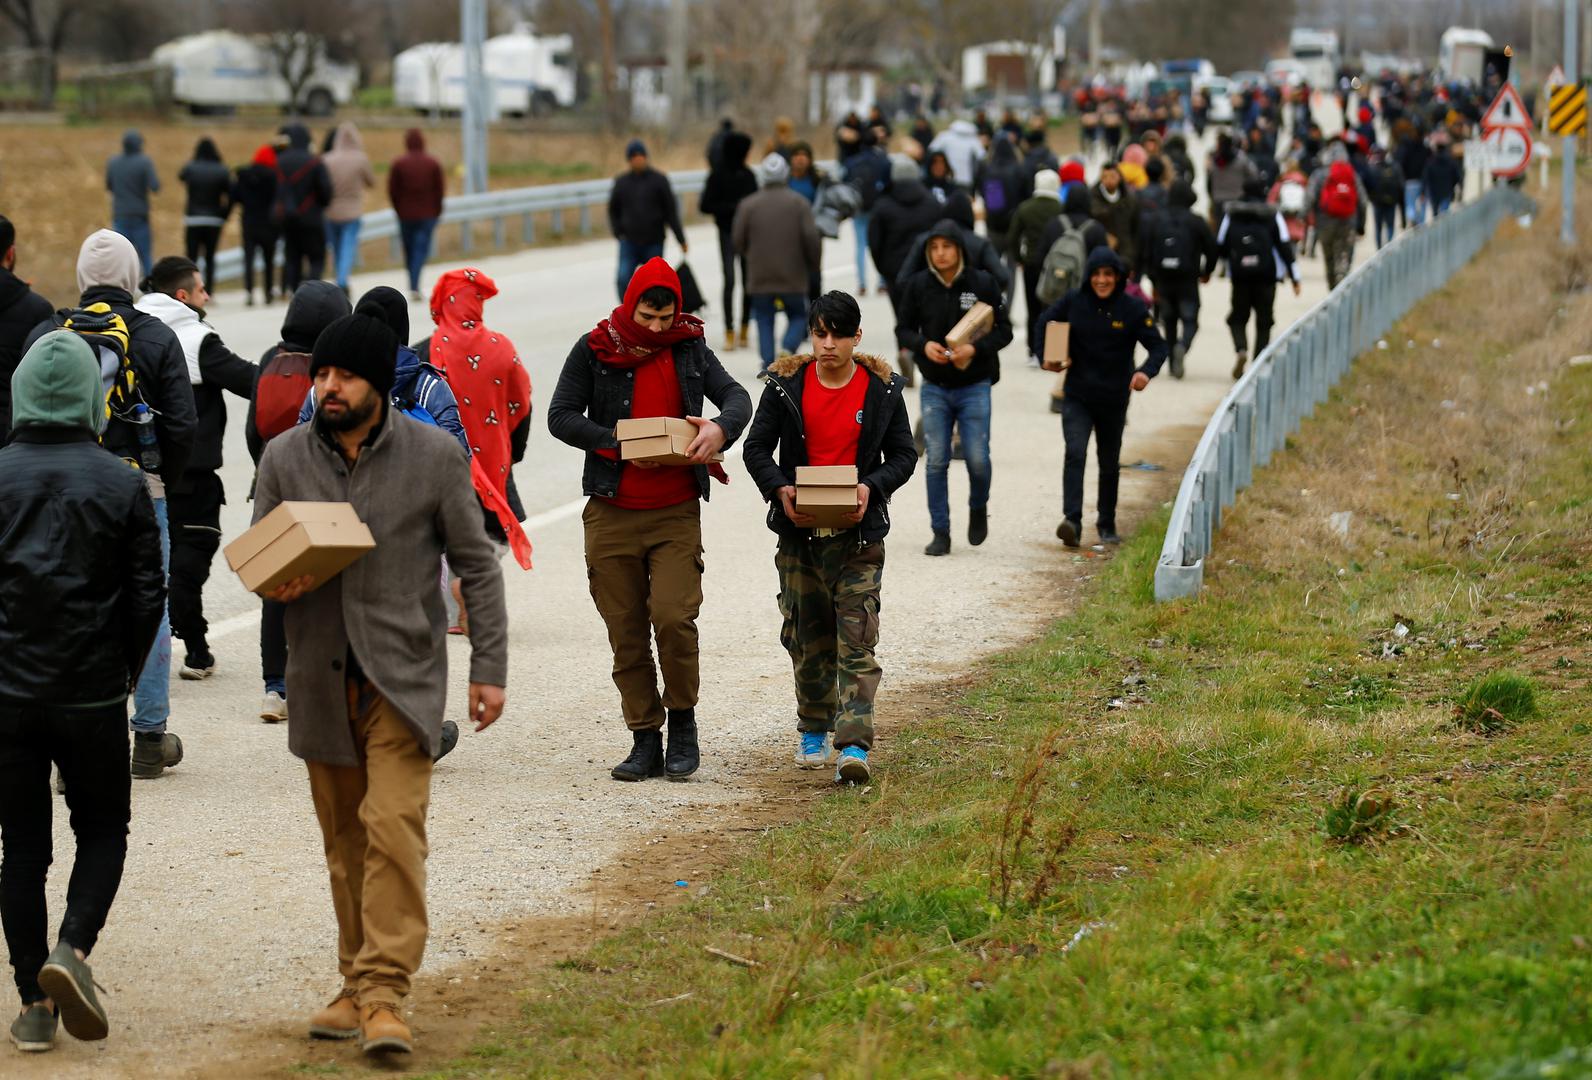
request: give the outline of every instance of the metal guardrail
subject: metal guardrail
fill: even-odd
[[[1155,596],[1159,602],[1197,594],[1202,585],[1204,564],[1224,512],[1253,478],[1255,469],[1265,466],[1348,370],[1355,356],[1369,348],[1421,299],[1444,284],[1481,249],[1503,219],[1532,211],[1531,200],[1513,187],[1495,187],[1476,200],[1400,236],[1353,270],[1334,291],[1276,337],[1215,410],[1184,473],[1155,573]]]
[[[551,236],[562,237],[566,231],[565,213],[574,213],[577,234],[588,237],[592,232],[592,209],[606,207],[613,180],[611,178],[501,190],[446,198],[439,227],[460,226],[461,252],[470,253],[475,245],[472,226],[481,220],[493,222],[493,247],[500,249],[506,245],[510,223],[517,220],[520,244],[528,246],[536,242],[535,214],[551,214]],[[390,208],[362,215],[359,245],[387,241],[391,246],[391,258],[401,264],[401,247],[397,217]],[[230,248],[217,253],[214,277],[217,282],[237,281],[243,277],[243,249]],[[677,198],[699,194],[705,183],[707,170],[690,170],[668,174]]]

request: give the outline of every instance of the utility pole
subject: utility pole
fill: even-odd
[[[465,189],[468,194],[484,193],[488,187],[488,122],[492,107],[483,61],[483,48],[486,30],[486,0],[461,0],[461,40],[463,45],[465,68],[465,96],[462,120],[462,137],[465,171]]]
[[[687,62],[688,11],[686,0],[670,0],[666,36],[666,56],[671,125],[677,133],[687,120],[689,102]]]
[[[1574,209],[1577,139],[1572,134],[1562,137],[1561,159],[1562,179],[1562,216],[1560,238],[1564,247],[1573,248],[1577,242]],[[1567,85],[1578,85],[1581,80],[1579,58],[1580,34],[1578,25],[1579,9],[1583,0],[1565,0],[1565,32],[1564,67]]]
[[[1090,0],[1088,19],[1088,51],[1090,74],[1094,76],[1100,73],[1103,59],[1102,54],[1103,48],[1102,5],[1103,0]]]

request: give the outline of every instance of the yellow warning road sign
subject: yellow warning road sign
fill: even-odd
[[[1555,135],[1579,136],[1586,134],[1588,127],[1588,93],[1585,85],[1568,85],[1553,88],[1550,94],[1549,109],[1549,131]]]

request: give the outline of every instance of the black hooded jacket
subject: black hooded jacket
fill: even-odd
[[[1014,145],[1009,138],[999,137],[993,141],[989,158],[978,163],[975,173],[975,192],[985,203],[986,223],[990,232],[1003,234],[1009,230],[1014,212],[1024,197],[1024,173]]]
[[[1120,259],[1109,248],[1101,247],[1090,252],[1083,287],[1068,292],[1041,315],[1041,324],[1052,322],[1070,323],[1069,350],[1072,365],[1067,371],[1065,390],[1067,398],[1126,408],[1131,394],[1131,379],[1137,369],[1153,379],[1170,353],[1167,345],[1157,329],[1154,317],[1144,302],[1125,293],[1126,271]],[[1117,273],[1117,289],[1106,299],[1098,298],[1088,280],[1097,270],[1109,267]],[[1136,369],[1133,362],[1136,345],[1143,345],[1148,353],[1144,364]]]
[[[876,203],[869,223],[868,244],[876,270],[886,282],[894,282],[908,259],[913,242],[938,222],[944,213],[943,205],[928,192],[922,182],[916,179],[893,180],[890,188]]]
[[[258,365],[262,370],[278,352],[311,353],[317,338],[328,325],[351,312],[349,297],[332,282],[314,280],[303,282],[293,295],[284,317],[281,342],[265,351]],[[260,437],[255,421],[256,401],[251,397],[246,424],[246,442],[251,456],[257,465],[265,448],[264,440]]]
[[[706,180],[700,197],[699,208],[703,214],[713,217],[720,229],[728,229],[733,225],[736,209],[744,199],[758,192],[757,177],[745,163],[752,144],[751,137],[743,133],[731,131],[722,135],[717,148],[717,159]]]
[[[975,232],[973,208],[970,200],[961,197],[949,204],[941,221],[949,219],[961,228],[963,244],[968,263],[993,277],[1004,292],[1010,286],[1012,278],[1011,269],[993,243]],[[925,266],[925,249],[931,234],[925,231],[916,238],[897,276],[897,284],[904,286],[909,278]]]
[[[1069,227],[1082,227],[1085,250],[1092,251],[1099,247],[1110,247],[1106,228],[1090,214],[1092,202],[1090,189],[1082,184],[1071,185],[1065,195],[1063,213],[1047,223],[1041,235],[1039,246],[1042,262],[1044,256]]]
[[[0,426],[0,443],[9,437],[11,425],[11,380],[33,330],[52,316],[53,308],[46,299],[31,291],[29,285],[9,270],[0,267]]]
[[[277,155],[275,209],[283,223],[297,223],[304,226],[321,226],[324,220],[324,210],[333,197],[330,177],[322,159],[312,151],[310,132],[301,124],[293,123],[283,129],[290,146]]]
[[[222,160],[213,140],[207,137],[201,139],[196,148],[194,158],[184,165],[178,175],[186,189],[185,218],[192,218],[225,220],[230,215],[232,176]]]
[[[908,481],[915,469],[917,456],[903,394],[905,382],[883,359],[859,354],[854,358],[869,378],[863,406],[857,460],[859,482],[870,487],[869,505],[856,532],[860,545],[882,541],[891,529],[888,506],[891,495]],[[802,406],[806,365],[814,360],[812,356],[786,356],[770,367],[764,390],[744,442],[743,459],[752,478],[769,505],[767,527],[783,538],[803,538],[811,531],[794,525],[784,513],[778,490],[795,483],[795,469],[808,463]]]
[[[1210,276],[1217,264],[1219,255],[1214,234],[1205,218],[1192,212],[1196,197],[1191,184],[1181,180],[1173,182],[1169,193],[1167,209],[1150,219],[1139,248],[1139,269],[1153,281],[1185,283]],[[1160,265],[1160,253],[1170,240],[1175,240],[1194,251],[1194,264],[1173,272]]]
[[[989,275],[969,265],[966,246],[961,227],[947,218],[938,223],[929,233],[927,239],[948,239],[957,245],[963,262],[948,286],[925,258],[923,269],[912,275],[904,285],[897,315],[896,337],[900,346],[911,351],[915,362],[927,381],[946,388],[965,387],[982,381],[999,382],[999,351],[1011,342],[1013,334],[1001,286]],[[988,304],[996,311],[993,328],[974,344],[975,354],[967,369],[958,369],[954,364],[931,362],[926,353],[927,343],[944,344],[945,336],[978,301]]]

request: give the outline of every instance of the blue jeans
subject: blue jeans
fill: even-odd
[[[805,293],[754,294],[750,297],[753,317],[758,327],[758,343],[761,360],[760,373],[771,365],[776,357],[774,338],[776,314],[776,302],[782,302],[787,320],[787,326],[781,344],[784,351],[792,353],[799,347],[807,331],[807,297]]]
[[[152,264],[152,237],[150,223],[148,217],[120,217],[113,220],[113,230],[127,238],[132,244],[139,257],[142,273],[147,276]]]
[[[169,689],[172,652],[169,613],[164,610],[158,634],[135,688],[131,726],[135,732],[164,733],[169,715]],[[169,571],[170,550],[167,505],[165,498],[157,498],[153,500],[160,533],[163,572]]]
[[[661,257],[663,253],[663,243],[644,244],[622,239],[619,242],[619,260],[617,282],[618,297],[622,301],[630,281],[637,269],[651,258]]]
[[[856,245],[857,288],[859,296],[867,290],[868,234],[871,214],[867,212],[859,212],[852,218]]]
[[[1434,218],[1442,215],[1448,212],[1451,206],[1452,199],[1434,199],[1432,211]]]
[[[920,403],[927,464],[926,483],[932,530],[937,533],[948,533],[950,529],[948,477],[953,427],[960,431],[962,452],[967,466],[970,482],[969,508],[974,510],[983,509],[988,503],[992,474],[990,454],[991,381],[984,380],[968,386],[947,389],[925,380],[920,385]]]
[[[1424,184],[1419,180],[1406,180],[1404,194],[1406,227],[1414,227],[1424,224],[1426,217],[1427,202]]]
[[[1375,243],[1378,249],[1395,239],[1397,228],[1397,206],[1384,206],[1379,204],[1373,207],[1374,217]]]
[[[412,292],[419,292],[419,284],[422,271],[431,254],[433,237],[438,218],[399,221],[400,236]]]
[[[334,256],[334,268],[336,284],[347,290],[358,249],[358,240],[362,221],[357,218],[346,222],[327,222],[327,229]]]

